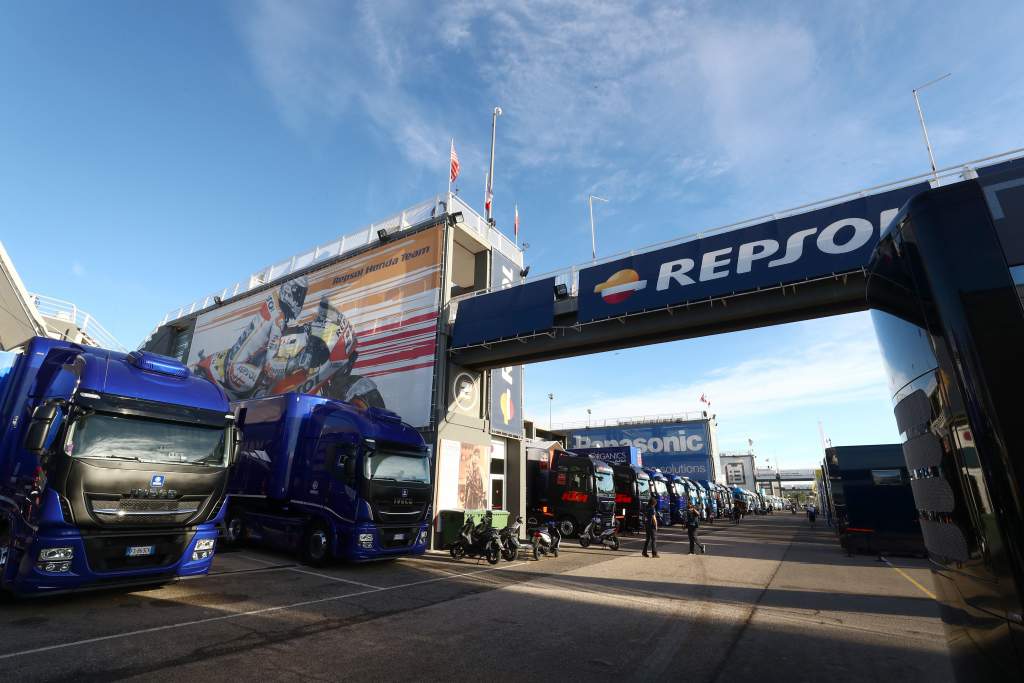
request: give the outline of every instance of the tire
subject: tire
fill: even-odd
[[[230,510],[224,525],[224,541],[227,546],[238,546],[243,542],[246,530],[244,520],[241,514],[235,511]]]
[[[510,547],[502,551],[502,558],[509,562],[513,562],[518,559],[519,551],[519,546],[510,546]]]
[[[315,566],[321,566],[327,563],[331,557],[330,542],[330,531],[323,522],[313,521],[308,527],[303,540],[302,558],[305,563]]]
[[[485,552],[485,557],[488,564],[495,565],[501,560],[501,548],[497,541],[493,541],[487,545]]]
[[[590,537],[585,534],[581,534],[579,538],[579,543],[581,547],[586,548],[590,545]]]
[[[559,531],[564,538],[571,537],[577,534],[577,524],[575,519],[569,516],[565,516],[559,520],[558,524],[559,526]]]
[[[462,560],[465,556],[465,548],[461,542],[457,542],[450,546],[450,554],[452,558],[456,560]]]
[[[559,552],[557,548],[552,548],[551,552],[552,556],[556,558],[559,556]]]
[[[534,559],[539,561],[541,558],[541,553],[539,547],[539,543],[535,540],[532,545],[533,555]]]
[[[615,551],[619,550],[620,545],[619,540],[617,536],[612,536],[609,542],[609,546],[611,550]]]

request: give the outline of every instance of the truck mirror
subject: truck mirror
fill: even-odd
[[[344,476],[346,481],[354,481],[356,472],[356,459],[355,449],[350,447],[349,452],[345,457],[345,460],[343,465],[344,469]]]
[[[24,443],[25,449],[34,454],[42,454],[52,443],[63,417],[59,402],[55,401],[46,401],[35,409],[28,427]]]
[[[242,435],[241,430],[235,425],[231,425],[228,430],[229,438],[228,449],[229,447],[227,462],[229,468],[238,462],[239,452]]]

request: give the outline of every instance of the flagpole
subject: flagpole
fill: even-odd
[[[490,154],[490,159],[488,177],[487,193],[486,195],[491,201],[487,203],[486,217],[489,223],[493,223],[493,186],[494,160],[496,136],[496,119],[503,114],[501,106],[495,106],[492,113],[492,132]]]

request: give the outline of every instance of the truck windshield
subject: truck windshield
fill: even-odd
[[[640,500],[646,502],[650,494],[650,480],[647,478],[637,477],[637,484]]]
[[[664,481],[658,480],[653,480],[653,486],[658,496],[667,496],[667,487]]]
[[[607,470],[596,470],[595,475],[598,492],[603,494],[614,495],[614,484],[612,472]]]
[[[95,413],[84,417],[72,423],[65,445],[65,452],[72,457],[134,460],[144,462],[200,464],[215,466],[225,466],[225,428],[168,422]]]
[[[371,479],[378,480],[390,480],[404,482],[430,483],[429,461],[426,456],[381,451],[377,451],[370,454],[366,459],[366,476]]]

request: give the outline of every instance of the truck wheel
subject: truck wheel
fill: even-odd
[[[577,532],[577,525],[575,519],[569,516],[565,516],[559,520],[559,531],[563,537],[569,537],[574,536]]]
[[[330,533],[326,525],[321,522],[314,522],[309,525],[303,543],[303,560],[307,563],[316,566],[323,565],[330,557]]]
[[[227,545],[235,546],[242,543],[245,535],[245,525],[242,516],[237,512],[233,511],[229,511],[224,529],[224,539]]]

